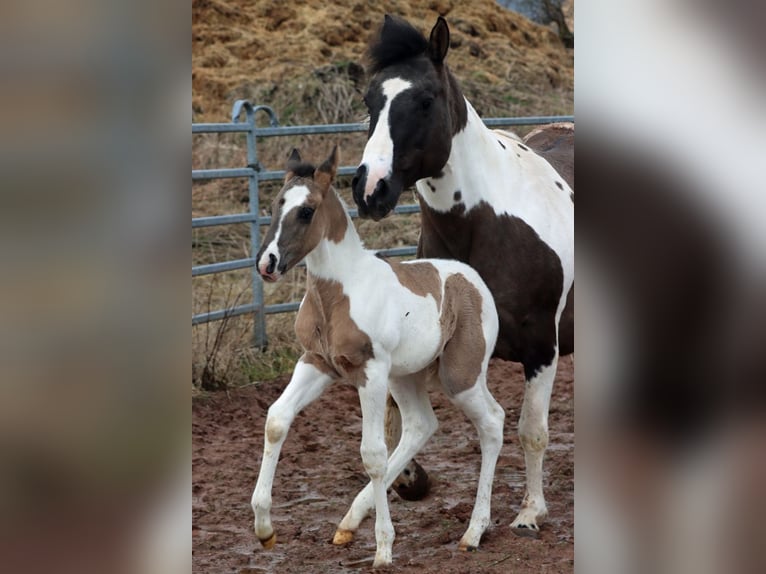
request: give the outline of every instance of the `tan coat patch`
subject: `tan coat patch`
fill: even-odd
[[[392,268],[400,284],[411,291],[416,295],[424,297],[428,295],[432,295],[436,301],[438,308],[441,304],[441,280],[438,271],[434,265],[428,262],[420,262],[405,264],[400,262],[385,260]]]
[[[335,281],[325,280],[309,275],[307,294],[296,319],[296,333],[312,364],[324,372],[345,380],[357,386],[363,386],[367,380],[364,370],[368,360],[374,357],[372,343],[368,335],[359,329],[350,316],[350,301],[343,293],[341,284]]]
[[[450,397],[472,387],[481,373],[486,347],[482,325],[482,297],[476,287],[461,274],[453,274],[446,280],[444,288],[444,302],[441,316],[442,338],[444,349],[439,360],[439,376],[445,390]]]

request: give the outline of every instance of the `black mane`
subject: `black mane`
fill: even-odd
[[[312,178],[316,170],[315,166],[311,164],[306,162],[290,165],[288,171],[293,173],[295,177],[304,178]]]
[[[374,74],[395,63],[426,53],[428,42],[423,34],[406,21],[397,17],[386,15],[384,23],[376,37],[369,47],[367,54],[369,62],[369,73]]]

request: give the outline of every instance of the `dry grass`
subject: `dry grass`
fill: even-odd
[[[367,83],[361,65],[366,40],[386,12],[401,14],[427,33],[439,13],[447,15],[452,31],[452,47],[447,60],[468,98],[483,117],[573,113],[573,58],[550,30],[533,24],[516,15],[502,10],[491,0],[464,2],[413,0],[406,2],[382,2],[375,7],[349,0],[332,3],[304,0],[286,5],[260,0],[194,0],[192,35],[193,57],[193,121],[228,121],[234,99],[242,98],[274,108],[282,125],[358,122],[366,115],[360,94]],[[196,388],[211,389],[269,379],[292,369],[300,351],[293,333],[294,313],[267,316],[268,347],[263,351],[252,347],[253,317],[244,316],[193,327],[193,382]],[[305,158],[319,163],[336,142],[341,148],[341,165],[353,165],[362,154],[366,133],[331,136],[301,136],[286,138],[266,138],[258,142],[258,159],[266,169],[281,169],[291,148],[298,147]],[[192,279],[194,314],[252,301],[252,277],[249,269]],[[193,265],[251,257],[249,225],[237,225],[192,230]],[[246,179],[195,183],[192,187],[192,217],[245,212],[249,210]],[[192,168],[241,167],[247,163],[244,134],[206,134],[193,137]],[[355,221],[366,246],[377,249],[416,244],[419,232],[419,215],[389,217],[382,222]],[[266,304],[299,301],[305,289],[305,270],[295,269],[279,283],[264,285]],[[260,185],[259,210],[266,215],[280,182],[265,182]],[[348,178],[341,178],[336,185],[348,204],[352,205]],[[414,192],[406,192],[402,203],[415,202]]]

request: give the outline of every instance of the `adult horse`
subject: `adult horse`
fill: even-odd
[[[405,21],[388,15],[369,49],[371,80],[364,99],[370,114],[368,141],[351,187],[360,214],[378,221],[394,208],[403,189],[416,185],[421,209],[421,232],[418,248],[418,257],[451,258],[466,262],[477,270],[494,295],[501,325],[494,356],[523,363],[527,383],[517,431],[526,457],[526,491],[519,514],[510,526],[519,534],[535,534],[547,512],[542,487],[542,462],[548,440],[547,421],[549,404],[559,356],[573,352],[574,213],[572,185],[573,129],[560,125],[530,135],[529,146],[506,132],[489,130],[464,96],[444,61],[449,47],[449,28],[440,16],[428,39]],[[531,147],[537,147],[561,169],[562,175]]]

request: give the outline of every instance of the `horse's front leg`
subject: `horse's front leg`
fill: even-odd
[[[269,409],[265,429],[264,449],[260,472],[251,502],[255,517],[254,524],[255,533],[264,547],[268,549],[272,548],[276,542],[276,535],[273,530],[270,517],[272,484],[280,451],[288,431],[296,415],[304,408],[320,396],[332,381],[331,377],[324,373],[306,361],[307,355],[303,355],[296,365],[292,378],[280,397],[275,401]]]
[[[375,530],[377,547],[373,567],[387,566],[392,563],[392,547],[395,535],[389,512],[385,480],[388,456],[384,434],[384,420],[389,366],[387,361],[378,359],[369,362],[365,370],[367,377],[367,382],[358,388],[363,420],[361,451],[363,464],[371,480],[376,513]]]

